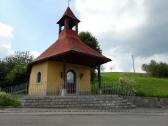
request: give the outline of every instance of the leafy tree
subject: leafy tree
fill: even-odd
[[[81,32],[80,31],[79,36],[82,41],[83,42],[93,49],[100,53],[102,53],[102,49],[101,51],[99,43],[97,40],[90,32]]]
[[[9,72],[9,68],[7,66],[4,61],[0,60],[0,84],[6,83],[5,82],[5,78],[8,72]]]
[[[20,84],[26,82],[26,75],[27,67],[28,63],[29,63],[33,60],[33,56],[28,52],[15,52],[14,54],[6,57],[2,60],[0,60],[0,85],[2,86],[13,85]]]
[[[4,62],[0,60],[0,79],[1,81],[4,77],[6,73],[7,69]]]
[[[90,32],[81,32],[80,31],[79,36],[82,41],[83,42],[93,49],[100,53],[102,53],[102,49],[101,51],[99,43],[97,40]],[[95,80],[96,76],[95,68],[92,68],[91,71],[91,81],[93,82]]]
[[[21,64],[17,65],[19,64],[15,65],[11,71],[7,74],[6,79],[10,82],[8,83],[20,84],[26,82],[26,72],[27,66],[23,64]]]
[[[102,65],[101,64],[100,70],[103,72],[105,69],[106,68]]]
[[[148,64],[143,64],[142,66],[142,70],[143,70],[155,77],[168,77],[168,64],[160,62],[160,63],[155,62],[157,61],[151,60],[152,61]]]
[[[31,55],[30,54],[27,50],[26,52],[16,52],[12,55],[9,56],[4,59],[4,61],[10,69],[13,69],[14,66],[19,64],[23,64],[26,65],[32,61],[33,60],[33,56]]]

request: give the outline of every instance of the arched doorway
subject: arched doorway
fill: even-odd
[[[68,94],[72,94],[76,93],[76,74],[74,70],[68,70],[66,74],[66,82],[67,82],[66,86],[67,92]]]

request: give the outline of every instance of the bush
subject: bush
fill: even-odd
[[[146,72],[155,77],[168,77],[168,64],[160,62],[160,63],[155,62],[157,61],[151,60],[152,61],[148,64],[143,64],[142,66],[142,70],[146,71]]]
[[[133,96],[137,94],[137,92],[135,88],[134,87],[135,83],[137,83],[133,80],[125,77],[120,77],[117,81],[105,82],[103,82],[101,86],[102,92],[103,94],[116,95],[129,96]],[[94,94],[99,94],[98,82],[94,82],[91,86],[91,92]]]
[[[4,92],[0,92],[0,106],[5,106],[10,107],[8,106],[15,107],[20,106],[21,103],[20,102],[18,98],[19,97],[13,96],[10,94]]]
[[[125,78],[121,77],[119,79],[119,85],[121,92],[121,94],[125,95],[123,94],[128,95],[135,95],[136,93],[136,88],[135,90],[134,86],[136,82],[134,80],[127,78],[123,77]]]

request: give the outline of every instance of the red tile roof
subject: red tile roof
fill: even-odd
[[[89,55],[93,57],[97,57],[99,59],[100,57],[101,61],[103,58],[105,61],[109,61],[111,60],[107,58],[93,49],[91,48],[87,45],[81,41],[78,35],[75,31],[68,29],[65,30],[61,32],[59,37],[57,41],[52,45],[38,57],[34,62],[37,62],[42,60],[47,59],[51,57],[55,57],[60,54],[62,54],[66,52],[73,51],[78,52],[80,53]]]
[[[66,16],[71,18],[78,22],[80,22],[80,20],[73,14],[72,10],[68,7],[65,12],[61,19],[56,23],[60,24],[58,23],[62,21],[65,16],[66,18]]]

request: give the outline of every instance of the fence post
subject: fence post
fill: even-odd
[[[102,94],[101,83],[101,77],[100,68],[100,64],[98,67],[98,80],[99,92],[100,96]]]
[[[25,92],[27,96],[28,92],[28,88],[29,90],[28,83],[27,81],[26,84],[26,92]]]

